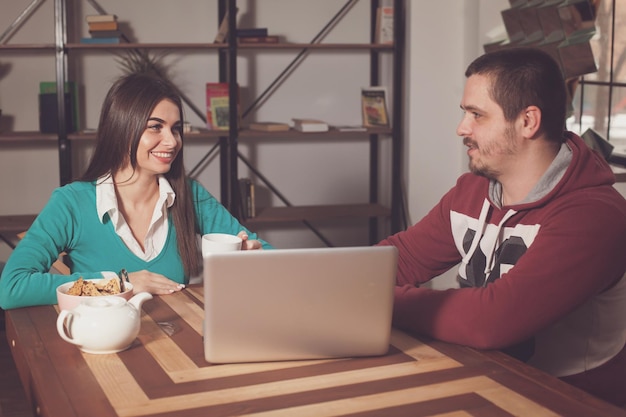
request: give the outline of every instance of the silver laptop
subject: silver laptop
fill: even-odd
[[[227,252],[210,254],[204,258],[204,303],[205,307],[204,344],[205,358],[210,363],[256,362],[383,355],[388,352],[397,261],[396,247],[360,247],[293,249]]]

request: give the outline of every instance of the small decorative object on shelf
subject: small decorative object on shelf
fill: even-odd
[[[271,122],[251,122],[249,126],[249,130],[260,131],[270,132],[283,131],[287,131],[291,128],[287,123]]]
[[[386,87],[378,86],[373,87],[363,87],[361,90],[361,97],[362,109],[363,125],[367,127],[389,127],[389,121],[386,102],[387,100],[387,91]]]
[[[385,44],[393,44],[394,22],[394,11],[393,7],[388,7],[382,6],[377,9],[376,24],[376,43]]]
[[[329,130],[329,127],[327,123],[323,121],[314,119],[307,119],[293,118],[292,120],[294,123],[294,129],[301,132],[325,132]]]

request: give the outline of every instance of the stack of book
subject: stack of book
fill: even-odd
[[[85,37],[81,39],[81,43],[120,43],[122,35],[119,26],[116,15],[106,14],[108,15],[87,15],[85,19],[88,25],[90,37]]]
[[[278,43],[280,38],[276,35],[268,35],[268,28],[239,28],[236,33],[237,39],[239,44],[262,43]]]

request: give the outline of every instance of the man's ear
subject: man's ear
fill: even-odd
[[[542,114],[540,109],[536,106],[528,106],[524,112],[522,113],[523,127],[524,136],[530,138],[535,137],[541,125],[541,120]]]

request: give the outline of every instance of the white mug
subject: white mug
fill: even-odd
[[[239,236],[222,233],[210,233],[202,236],[202,251],[203,257],[210,253],[223,252],[236,251],[241,250],[242,244],[242,240]]]

